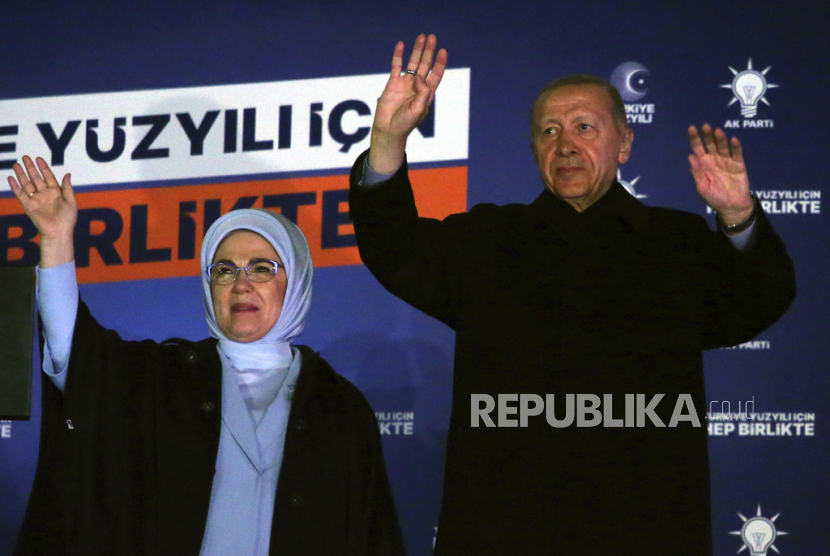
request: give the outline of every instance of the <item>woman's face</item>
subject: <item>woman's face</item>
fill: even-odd
[[[232,263],[242,270],[233,284],[223,285],[211,284],[212,300],[217,323],[221,331],[230,339],[238,342],[247,343],[259,340],[271,330],[280,316],[287,287],[287,276],[284,268],[280,267],[276,275],[268,282],[252,282],[243,269],[254,259],[268,259],[283,263],[271,244],[260,235],[250,231],[242,230],[230,234],[221,242],[214,256],[212,263],[227,261]]]

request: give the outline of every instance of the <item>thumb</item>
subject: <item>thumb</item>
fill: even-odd
[[[63,198],[74,205],[76,201],[74,189],[71,183],[71,174],[67,173],[62,180],[61,189]]]
[[[693,154],[688,154],[688,158],[690,165],[690,169],[692,173],[694,173],[698,170],[700,169],[700,162],[698,158],[698,157]]]

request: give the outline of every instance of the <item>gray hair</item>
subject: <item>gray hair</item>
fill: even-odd
[[[626,116],[625,106],[619,91],[611,83],[604,79],[590,74],[571,74],[557,79],[547,84],[541,91],[531,110],[531,135],[533,135],[535,123],[535,115],[537,106],[542,99],[555,90],[568,86],[577,85],[588,85],[597,86],[606,91],[611,101],[611,114],[618,125],[621,129],[625,129],[629,128]]]

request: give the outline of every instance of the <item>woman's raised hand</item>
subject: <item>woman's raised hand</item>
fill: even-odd
[[[60,185],[45,160],[39,157],[34,161],[28,156],[22,156],[23,165],[15,163],[13,167],[17,179],[10,176],[8,180],[11,189],[38,230],[41,237],[41,252],[40,267],[45,268],[69,262],[74,259],[73,237],[74,228],[77,218],[77,205],[69,174],[65,174]]]

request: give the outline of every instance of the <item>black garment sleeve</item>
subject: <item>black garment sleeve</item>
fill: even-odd
[[[66,387],[63,395],[44,375],[41,442],[37,472],[16,554],[90,554],[196,554],[203,538],[219,436],[221,376],[214,340],[203,344],[198,350],[187,350],[177,345],[163,346],[149,340],[138,342],[122,340],[117,333],[100,326],[81,299],[74,330]],[[199,407],[206,400],[214,400],[216,410],[206,411]]]
[[[406,161],[389,180],[376,186],[366,187],[358,185],[367,151],[357,159],[351,173],[350,214],[354,224],[359,251],[364,264],[387,290],[427,314],[455,327],[461,303],[466,214],[451,215],[443,221],[419,217],[408,175]]]
[[[758,214],[750,244],[742,251],[737,250],[723,233],[709,233],[712,240],[704,253],[704,261],[710,278],[704,301],[703,348],[710,349],[716,347],[733,346],[750,340],[777,321],[792,303],[796,293],[795,270],[784,245],[756,200]]]

